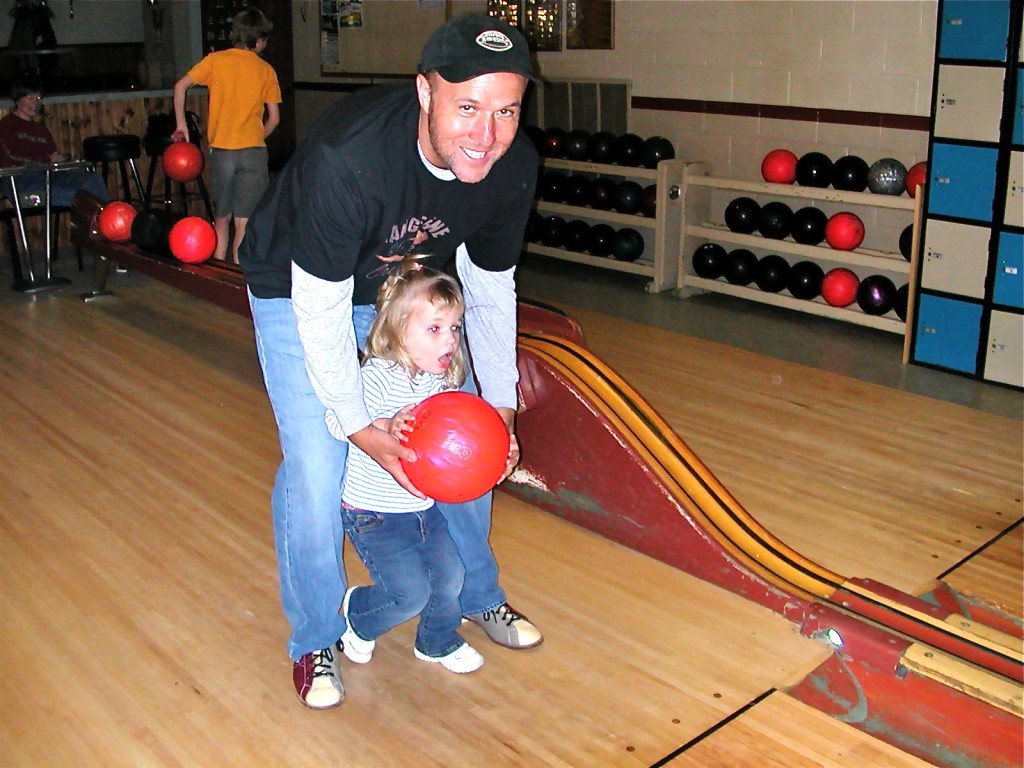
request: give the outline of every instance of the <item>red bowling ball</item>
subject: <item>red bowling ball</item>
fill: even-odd
[[[168,236],[169,246],[172,254],[179,260],[186,263],[195,264],[204,262],[212,256],[217,246],[217,234],[212,224],[203,218],[191,215],[180,220],[171,229]]]
[[[865,230],[862,220],[855,214],[848,212],[842,212],[834,215],[828,220],[825,230],[825,238],[828,244],[834,249],[847,251],[856,249],[864,240]]]
[[[453,503],[476,499],[492,489],[502,477],[507,463],[510,443],[508,428],[499,413],[480,397],[461,391],[448,391],[431,396],[412,409],[412,431],[407,434],[406,446],[416,452],[417,460],[412,462],[402,461],[402,466],[413,485],[429,497],[438,501]]]
[[[107,240],[114,242],[128,242],[131,238],[132,224],[137,214],[137,210],[129,203],[121,201],[117,201],[106,204],[101,210],[97,218],[97,225],[100,232]]]
[[[905,187],[907,192],[910,197],[916,197],[917,186],[926,184],[927,178],[927,164],[924,162],[915,163],[908,171],[905,181]]]
[[[821,289],[822,298],[831,306],[840,307],[846,307],[852,304],[856,299],[860,281],[856,274],[847,268],[835,268],[826,273],[822,280]]]
[[[162,166],[167,177],[175,181],[185,183],[193,181],[202,173],[204,166],[204,157],[198,146],[187,141],[180,141],[173,143],[165,149],[162,158]]]
[[[768,153],[764,158],[761,165],[761,173],[764,180],[773,183],[792,184],[796,178],[796,167],[798,159],[794,153],[786,149],[776,149]]]

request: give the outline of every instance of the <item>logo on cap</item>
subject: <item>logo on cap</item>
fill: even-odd
[[[513,46],[512,41],[504,34],[495,30],[489,30],[481,33],[476,37],[475,42],[482,47],[489,50],[499,52],[510,50]]]

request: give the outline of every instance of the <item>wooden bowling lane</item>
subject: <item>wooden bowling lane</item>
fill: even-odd
[[[490,646],[474,626],[464,633],[488,658],[482,672],[461,678],[413,660],[409,624],[382,639],[375,660],[364,668],[344,663],[348,701],[336,711],[312,714],[296,704],[283,651],[286,628],[279,606],[267,495],[277,460],[276,438],[254,355],[249,321],[161,284],[130,278],[118,299],[87,305],[68,295],[0,308],[0,434],[5,460],[0,469],[5,494],[0,504],[0,636],[6,652],[0,691],[0,751],[4,765],[218,765],[477,766],[649,766],[671,755],[765,693],[797,681],[827,653],[771,612],[499,493],[493,539],[511,600],[542,627],[547,642],[532,652],[516,653]],[[805,765],[871,765],[854,750],[850,759],[807,756]],[[843,725],[852,744],[871,741]],[[351,556],[353,581],[366,578]]]
[[[1020,422],[803,366],[586,311],[567,308],[582,326],[590,349],[641,392],[752,515],[776,536],[806,557],[849,577],[869,577],[915,595],[931,590],[936,577],[995,538],[1020,518],[1024,459]],[[1011,565],[1006,579],[1020,581],[1020,571]]]

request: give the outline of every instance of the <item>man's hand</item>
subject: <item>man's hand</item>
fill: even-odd
[[[520,451],[517,439],[515,433],[515,416],[516,412],[514,409],[502,407],[496,409],[505,422],[509,431],[510,443],[509,452],[504,473],[498,483],[502,482],[508,478],[520,461]]]
[[[373,425],[370,425],[349,436],[349,441],[361,449],[391,474],[402,487],[418,498],[423,499],[428,498],[412,485],[400,463],[402,459],[414,462],[417,458],[416,452],[404,446],[393,436]]]

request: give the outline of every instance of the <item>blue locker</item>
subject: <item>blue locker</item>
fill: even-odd
[[[998,150],[994,147],[959,146],[935,142],[933,146],[932,161],[929,170],[928,213],[966,218],[989,223],[993,220],[993,207]]]
[[[999,236],[993,295],[993,303],[1020,308],[1024,308],[1024,235],[1002,231]]]
[[[980,335],[981,305],[924,294],[919,302],[915,354],[915,360],[970,374],[975,374]]]
[[[939,58],[1006,62],[1009,25],[1010,0],[947,0],[943,4],[939,48]]]

